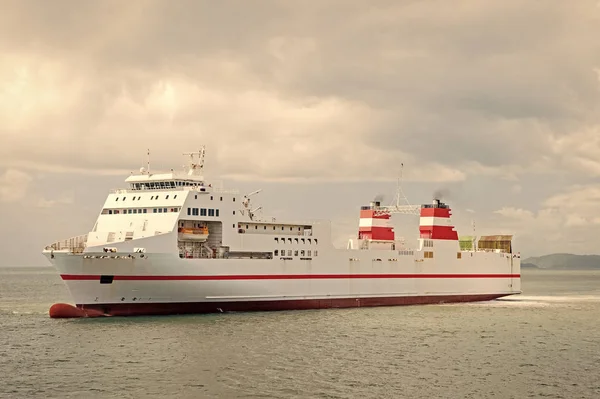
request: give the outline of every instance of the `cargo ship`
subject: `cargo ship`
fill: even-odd
[[[342,248],[333,246],[330,221],[303,221],[264,217],[252,201],[261,189],[245,195],[204,179],[205,147],[201,151],[183,154],[190,157],[189,165],[180,172],[150,173],[150,163],[125,179],[126,188],[110,190],[91,232],[47,245],[42,252],[56,269],[69,291],[74,304],[56,303],[48,310],[52,318],[185,314],[242,311],[265,311],[431,304],[485,301],[520,293],[520,254],[513,251],[512,236],[474,237],[467,241],[460,239],[452,223],[450,206],[437,198],[420,205],[384,205],[376,200],[358,209],[357,234]],[[390,218],[396,214],[413,215],[420,220],[416,245],[411,247],[395,234]]]

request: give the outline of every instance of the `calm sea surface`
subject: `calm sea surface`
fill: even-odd
[[[52,320],[46,313],[53,302],[70,302],[69,295],[57,275],[50,268],[28,269],[0,269],[0,397],[13,398],[402,398],[600,398],[600,271],[524,271],[522,295],[486,303],[241,314],[122,318]]]

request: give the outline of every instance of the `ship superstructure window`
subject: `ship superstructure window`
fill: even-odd
[[[208,216],[215,216],[215,212],[214,209],[208,209]]]
[[[206,208],[201,208],[200,211],[200,216],[207,216],[207,212]]]
[[[276,250],[278,249],[274,250],[274,256],[278,256],[278,250]]]

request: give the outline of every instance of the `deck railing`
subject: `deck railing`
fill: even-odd
[[[88,235],[86,234],[58,241],[46,247],[47,250],[57,250],[55,251],[63,250],[67,250],[74,253],[81,253],[85,249],[87,241]]]

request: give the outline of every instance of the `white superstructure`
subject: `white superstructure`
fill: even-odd
[[[51,309],[52,317],[216,312],[232,310],[267,310],[415,304],[485,300],[520,293],[520,256],[513,253],[510,237],[494,241],[485,248],[462,248],[451,223],[450,208],[436,200],[430,205],[382,207],[377,201],[362,207],[358,235],[343,249],[333,248],[329,221],[297,221],[258,217],[251,198],[261,190],[246,195],[218,187],[203,179],[204,147],[199,152],[186,154],[192,158],[186,171],[155,174],[144,168],[127,178],[128,188],[111,191],[93,228],[88,234],[52,244],[43,251],[65,281],[78,309],[59,303]],[[388,220],[392,213],[420,214],[420,238],[417,248],[406,248],[401,240],[396,239]]]

